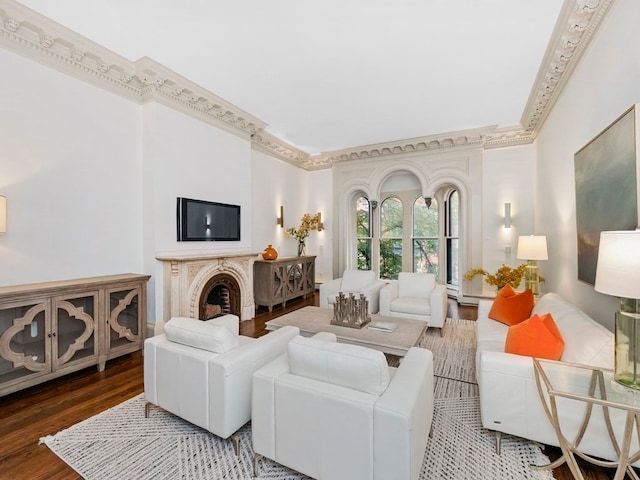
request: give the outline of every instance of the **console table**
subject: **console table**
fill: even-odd
[[[254,299],[256,306],[260,305],[267,306],[271,312],[274,305],[281,304],[286,307],[286,301],[315,292],[315,256],[282,257],[275,260],[254,260]]]
[[[8,394],[93,365],[98,365],[99,372],[103,370],[107,360],[142,349],[146,322],[146,285],[150,275],[122,274],[61,281],[0,287],[0,396]]]

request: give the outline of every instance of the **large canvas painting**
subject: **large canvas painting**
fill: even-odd
[[[595,283],[595,279],[600,232],[614,230],[634,230],[638,224],[637,197],[638,188],[636,170],[635,107],[632,107],[574,155],[575,167],[578,268],[578,279],[592,285]]]

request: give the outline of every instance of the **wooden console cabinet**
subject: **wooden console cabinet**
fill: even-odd
[[[149,275],[123,274],[63,281],[0,287],[0,396],[94,365],[102,372],[107,360],[141,349],[145,338],[146,318],[146,287]]]
[[[315,292],[315,256],[300,256],[298,257],[287,257],[274,260],[255,260],[254,265],[254,299],[256,306],[260,305],[269,307],[269,311],[272,311],[273,305],[280,304],[286,305],[286,301]]]

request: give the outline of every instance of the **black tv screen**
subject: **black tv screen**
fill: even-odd
[[[240,231],[241,211],[239,205],[235,205],[177,197],[177,241],[240,241]]]

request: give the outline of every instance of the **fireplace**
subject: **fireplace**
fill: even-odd
[[[205,319],[219,309],[221,313],[231,313],[236,315],[242,320],[252,319],[256,313],[253,292],[253,263],[259,254],[244,252],[214,252],[191,251],[189,252],[161,252],[156,254],[156,259],[163,261],[163,323],[176,316]]]
[[[233,314],[241,317],[240,302],[240,288],[236,280],[230,275],[226,273],[222,273],[213,276],[207,283],[204,288],[200,297],[200,304],[198,319],[207,320],[216,316],[227,314]]]

